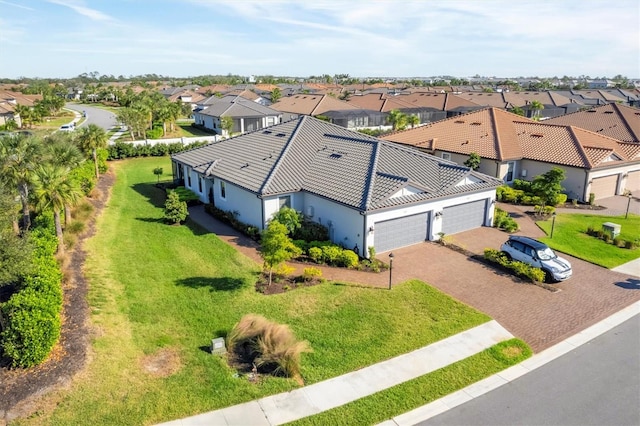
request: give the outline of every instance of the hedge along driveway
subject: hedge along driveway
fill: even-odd
[[[69,391],[61,391],[55,399],[61,401],[54,413],[44,412],[34,421],[61,424],[150,424],[228,406],[297,387],[293,380],[265,377],[257,385],[235,375],[223,359],[207,353],[212,337],[224,336],[245,313],[258,313],[272,320],[289,324],[300,339],[308,340],[314,352],[302,356],[302,374],[307,383],[314,383],[410,351],[487,321],[488,317],[449,297],[422,282],[413,280],[394,287],[393,291],[328,284],[295,290],[281,295],[263,296],[253,289],[260,266],[192,223],[185,226],[168,226],[161,221],[164,192],[154,186],[157,179],[152,170],[157,167],[169,168],[168,158],[144,158],[109,164],[117,171],[117,180],[108,206],[97,222],[97,234],[87,243],[88,259],[86,269],[90,284],[91,324],[94,330],[92,361],[84,374],[76,380]]]

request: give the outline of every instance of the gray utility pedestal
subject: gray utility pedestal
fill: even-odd
[[[621,226],[621,225],[610,222],[606,222],[602,224],[603,230],[603,231],[609,234],[610,234],[611,238],[615,238],[616,237],[620,234]]]

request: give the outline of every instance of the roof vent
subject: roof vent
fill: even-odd
[[[270,134],[273,133],[269,130],[265,130],[264,129],[263,134]]]
[[[483,123],[479,122],[475,121],[477,122],[474,122],[470,123],[470,125],[477,126],[481,125]]]
[[[278,133],[274,136],[280,137],[284,137],[287,135],[284,133]]]
[[[604,111],[605,114],[613,114],[613,111]]]
[[[536,138],[541,138],[545,135],[538,133],[533,133],[529,136]]]
[[[461,124],[465,123],[465,120],[457,120],[453,122],[457,124]]]
[[[329,158],[332,158],[337,159],[342,157],[342,154],[337,153],[334,153],[330,154]]]
[[[595,113],[596,111],[592,109],[588,110],[585,112],[591,113]]]

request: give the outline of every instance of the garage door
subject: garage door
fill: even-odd
[[[444,208],[442,217],[443,223],[442,232],[448,235],[479,227],[484,224],[486,200],[479,200],[472,202]]]
[[[377,222],[374,225],[375,232],[374,240],[375,248],[378,253],[418,243],[423,242],[427,239],[428,227],[428,217],[427,213],[413,215],[385,221]]]
[[[593,179],[591,186],[590,192],[595,194],[595,200],[610,197],[616,195],[616,190],[618,178],[618,175],[609,176],[598,178]]]
[[[626,183],[625,188],[632,192],[634,196],[639,197],[640,195],[640,171],[635,171],[633,172],[629,172]]]

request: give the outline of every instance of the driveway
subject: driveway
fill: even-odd
[[[516,336],[522,338],[537,352],[549,347],[605,318],[640,299],[640,280],[636,277],[612,271],[567,255],[563,255],[572,263],[574,274],[570,280],[553,285],[562,291],[553,293],[540,287],[516,282],[451,250],[442,248],[452,253],[443,253],[436,263],[424,260],[433,256],[432,249],[425,249],[422,244],[394,252],[396,265],[406,256],[416,265],[414,270],[417,276],[462,301],[490,315]],[[498,248],[508,238],[508,234],[493,228],[482,227],[451,236],[454,243],[477,254],[482,254],[485,248]],[[518,233],[536,238],[545,234],[525,215],[520,215],[513,209],[521,228]],[[491,271],[492,276],[487,277],[486,268]],[[511,206],[500,206],[511,211]]]

